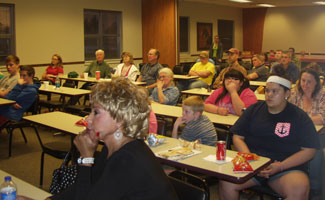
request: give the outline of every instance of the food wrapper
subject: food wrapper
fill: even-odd
[[[238,173],[245,172],[243,173],[249,172],[253,172],[253,168],[251,166],[245,158],[238,154],[237,155],[232,161],[232,162],[234,166],[233,172]]]
[[[88,121],[87,123],[86,118],[87,116],[83,118],[76,122],[75,124],[79,126],[84,126],[85,128],[88,124]]]
[[[200,147],[200,140],[195,140],[197,141],[191,142],[187,141],[180,138],[178,139],[180,143],[181,148],[182,147],[184,147],[192,149],[200,149],[201,145]]]
[[[247,160],[258,160],[259,158],[259,156],[257,154],[253,153],[248,153],[238,152],[237,155],[239,155],[246,159]]]
[[[149,146],[153,147],[163,143],[165,141],[165,137],[163,136],[158,135],[154,133],[149,133],[147,140],[147,141],[149,145]]]

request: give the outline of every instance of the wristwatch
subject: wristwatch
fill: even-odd
[[[78,157],[77,163],[80,164],[94,164],[94,158],[92,157],[88,157],[84,158],[80,157],[79,159]]]

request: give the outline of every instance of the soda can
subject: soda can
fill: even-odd
[[[96,71],[96,80],[99,80],[100,78],[100,71]]]
[[[224,141],[217,141],[217,149],[216,156],[217,160],[218,160],[224,161],[226,157],[226,142]]]

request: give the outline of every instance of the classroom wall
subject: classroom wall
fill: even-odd
[[[318,53],[325,53],[324,43],[325,41],[324,37],[325,35],[325,11],[324,6],[311,6],[307,7],[268,8],[265,19],[264,29],[263,44],[263,51],[267,51],[271,49],[287,49],[291,46],[295,48],[297,53],[303,50],[307,52]]]
[[[15,4],[16,41],[16,54],[21,58],[21,64],[39,64],[50,63],[52,54],[57,53],[61,55],[64,62],[71,62],[84,61],[84,40],[83,9],[94,9],[118,11],[122,11],[122,44],[123,46],[122,51],[128,51],[133,53],[135,57],[142,57],[142,33],[141,10],[141,0],[122,0],[118,1],[112,0],[68,0],[70,1],[62,0],[51,1],[37,0],[0,0],[0,3],[6,3]],[[65,72],[73,71],[81,72],[85,68],[83,64],[65,66]],[[36,75],[39,77],[44,71],[46,67],[36,67]],[[112,60],[111,63],[117,63],[117,60]],[[111,64],[114,66],[117,64]]]
[[[230,20],[234,20],[234,46],[242,50],[243,46],[243,38],[242,15],[242,8],[236,8],[211,4],[179,1],[179,16],[188,16],[190,21],[190,52],[187,54],[182,53],[181,56],[183,58],[192,54],[198,54],[197,47],[197,22],[213,23],[213,35],[218,34],[218,27],[217,20],[220,19]]]

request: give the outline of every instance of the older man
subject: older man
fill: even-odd
[[[264,65],[265,61],[265,57],[263,55],[255,54],[252,59],[253,67],[248,73],[247,77],[249,80],[260,81],[266,81],[269,74],[269,68]]]
[[[1,79],[0,82],[0,97],[2,97],[6,96],[17,83],[19,78],[19,70],[18,72],[19,66],[19,61],[20,61],[18,57],[14,55],[9,55],[5,60],[7,70],[9,74]]]
[[[141,70],[139,78],[136,80],[139,82],[144,81],[142,82],[146,82],[147,86],[146,87],[149,91],[151,93],[153,89],[154,88],[158,85],[157,84],[156,82],[159,76],[159,74],[158,73],[161,68],[163,68],[161,64],[158,62],[160,55],[160,54],[159,50],[155,49],[150,49],[147,55],[148,57],[148,63],[141,68]]]
[[[96,75],[96,71],[100,71],[100,78],[110,78],[111,76],[111,72],[112,68],[104,61],[105,54],[103,50],[100,49],[96,51],[96,61],[94,61],[88,66],[84,72],[84,73],[88,73],[88,76],[91,77],[95,77]],[[84,75],[82,74],[79,75],[81,76],[79,77],[84,78]]]
[[[231,69],[235,69],[243,73],[245,77],[247,74],[246,69],[239,64],[238,62],[239,54],[239,50],[236,48],[232,48],[227,51],[228,55],[228,66],[222,70],[216,79],[213,85],[213,88],[218,88],[222,87],[222,83],[224,78],[225,73],[229,71]]]

